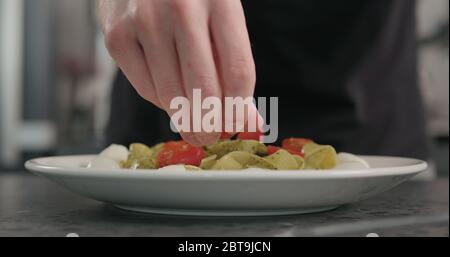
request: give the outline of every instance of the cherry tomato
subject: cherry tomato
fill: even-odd
[[[253,140],[260,141],[260,137],[263,136],[263,133],[259,131],[255,132],[242,132],[238,134],[237,138],[241,140]]]
[[[283,140],[282,145],[283,148],[286,149],[295,151],[300,152],[302,151],[304,145],[314,142],[312,140],[304,138],[288,138]]]
[[[267,149],[268,151],[268,155],[269,155],[273,154],[282,149],[286,150],[287,151],[291,154],[293,155],[297,155],[301,157],[304,157],[304,153],[302,152],[289,149],[286,149],[270,145],[269,145]]]
[[[276,146],[269,145],[267,148],[268,155],[271,155],[275,153],[281,149],[280,147],[276,147]]]
[[[229,139],[233,137],[233,135],[229,133],[225,132],[222,132],[220,140],[221,139]]]
[[[183,140],[179,141],[171,141],[167,142],[164,144],[163,149],[175,149],[183,145],[184,145],[188,144],[184,141]]]
[[[165,144],[162,150],[157,156],[158,164],[159,162],[159,167],[163,167],[171,165],[182,164],[188,165],[199,166],[202,160],[205,156],[205,151],[201,148],[192,146],[187,143],[183,141],[173,141]]]

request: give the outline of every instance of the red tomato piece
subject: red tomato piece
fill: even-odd
[[[260,137],[263,136],[263,133],[259,131],[255,132],[242,132],[238,134],[237,138],[241,140],[253,140],[260,141]]]
[[[268,155],[271,155],[275,153],[281,149],[280,147],[276,147],[276,146],[269,145],[267,148]]]
[[[225,132],[222,132],[220,140],[221,139],[229,139],[233,137],[233,135],[229,133]]]
[[[301,157],[304,157],[304,153],[302,152],[288,149],[284,149],[287,150],[290,154],[295,155],[297,155]]]
[[[302,151],[304,145],[314,142],[312,140],[304,138],[286,138],[288,139],[284,139],[282,143],[282,147],[285,149],[291,150],[299,152],[303,152]]]
[[[195,147],[183,141],[177,141],[175,142],[170,142],[166,143],[161,151],[158,155],[157,158],[159,165],[159,167],[163,167],[171,165],[183,164],[187,165],[200,166],[201,160],[205,157],[205,153],[203,149],[198,147]]]
[[[188,144],[184,141],[183,140],[179,141],[171,141],[167,142],[164,144],[163,149],[175,149],[183,145],[184,145]]]

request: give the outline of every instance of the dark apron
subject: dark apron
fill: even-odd
[[[362,154],[391,155],[427,158],[424,111],[417,82],[416,58],[415,0],[348,0],[344,1],[326,0],[303,1],[297,0],[243,0],[257,69],[256,96],[279,96],[279,138],[292,137],[310,137],[321,143],[334,145],[338,150]],[[139,97],[120,71],[115,81],[113,90],[111,115],[107,131],[107,143],[118,143],[127,145],[133,142],[153,143],[180,138],[170,131],[168,115]]]

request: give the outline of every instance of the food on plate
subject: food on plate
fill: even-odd
[[[129,153],[126,159],[122,159],[120,162],[121,168],[134,169],[154,169],[158,168],[155,158],[154,152],[157,146],[151,148],[143,144],[135,143],[136,144],[131,144],[129,149]]]
[[[122,160],[127,159],[129,154],[129,150],[124,146],[120,145],[115,145],[113,144],[102,151],[99,155],[103,157],[111,159],[117,162],[119,162]]]
[[[92,168],[111,169],[116,169],[121,168],[120,164],[116,161],[112,159],[105,157],[101,156],[97,156],[88,163],[87,168]]]
[[[332,146],[326,145],[321,145],[311,142],[313,143],[308,143],[303,146],[304,158],[307,169],[330,169],[334,168],[337,164],[337,155],[335,150]]]
[[[88,168],[150,169],[162,171],[169,170],[175,171],[224,170],[261,169],[266,170],[319,170],[342,169],[365,169],[371,166],[363,159],[350,153],[338,153],[331,145],[321,145],[309,139],[301,138],[290,138],[283,140],[282,146],[266,145],[256,140],[262,134],[258,133],[252,134],[247,132],[238,134],[235,139],[229,134],[224,133],[221,140],[214,144],[203,147],[195,147],[183,141],[173,141],[159,144],[151,147],[139,143],[131,144],[129,148],[119,145],[112,145],[103,151],[89,163]]]
[[[361,158],[352,154],[348,153],[340,153],[337,155],[337,159],[338,163],[335,169],[365,169],[370,168],[370,166],[368,162]]]
[[[205,151],[201,148],[192,146],[184,141],[179,141],[175,142],[169,142],[163,145],[162,146],[160,151],[156,154],[156,158],[155,162],[159,167],[163,167],[167,166],[180,164],[198,167],[206,156]]]
[[[299,151],[299,149],[301,149],[307,144],[312,143],[314,142],[310,139],[300,138],[287,138],[282,141],[282,148],[288,150],[295,151]]]
[[[266,145],[255,140],[224,140],[209,146],[204,147],[204,149],[209,156],[214,155],[218,156],[216,157],[221,158],[227,154],[233,152],[238,151],[247,152],[255,155],[262,156],[267,155],[267,149]]]

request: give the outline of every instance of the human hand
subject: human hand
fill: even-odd
[[[108,51],[136,90],[144,98],[164,110],[171,116],[175,110],[170,110],[170,103],[173,98],[180,96],[188,97],[192,107],[193,89],[201,89],[203,98],[214,96],[222,99],[226,96],[233,97],[237,96],[246,97],[253,96],[255,81],[255,68],[243,10],[240,0],[98,0],[98,11],[100,23],[103,30]],[[221,133],[205,133],[181,132],[181,136],[188,142],[197,146],[211,144],[219,139]]]

